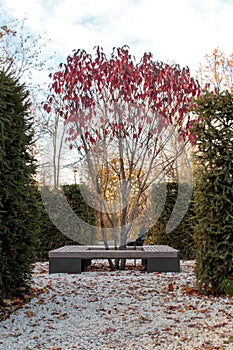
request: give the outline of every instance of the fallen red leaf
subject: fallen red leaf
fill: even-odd
[[[36,313],[32,311],[25,311],[24,314],[28,317],[35,317],[36,315]]]
[[[174,288],[172,283],[169,283],[168,286],[168,291],[174,291]]]

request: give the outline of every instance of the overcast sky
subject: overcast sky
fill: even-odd
[[[106,53],[111,53],[113,46],[129,45],[131,53],[138,59],[146,52],[152,52],[154,60],[169,61],[174,61],[182,66],[189,66],[194,77],[199,64],[203,60],[206,53],[211,53],[217,46],[228,54],[233,52],[233,0],[104,0],[0,0],[0,9],[1,13],[0,20],[0,25],[6,24],[10,19],[26,19],[25,26],[31,35],[38,35],[46,32],[45,39],[49,40],[46,48],[47,54],[52,55],[56,51],[54,59],[54,72],[60,62],[65,62],[67,56],[75,49],[84,49],[93,54],[93,47],[100,44]],[[45,83],[49,73],[45,71],[42,75],[41,71],[36,77]]]
[[[57,53],[55,60],[55,67],[69,55],[73,49],[86,49],[89,53],[93,53],[93,47],[99,45],[103,47],[105,52],[110,53],[113,46],[129,45],[131,53],[138,58],[146,51],[152,52],[154,60],[174,61],[182,66],[189,66],[193,74],[206,53],[211,53],[214,48],[218,47],[228,53],[233,52],[233,0],[100,0],[0,0],[3,9],[7,18],[27,18],[26,25],[31,34],[41,34],[46,32],[46,37],[51,40],[47,46],[47,50]]]

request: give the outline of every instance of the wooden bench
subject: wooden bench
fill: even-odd
[[[179,251],[167,245],[143,245],[145,246],[130,247],[120,250],[116,250],[112,247],[107,251],[104,246],[64,246],[49,252],[49,273],[80,273],[85,271],[85,267],[90,265],[92,259],[141,259],[146,271],[149,272],[180,272],[180,264]]]

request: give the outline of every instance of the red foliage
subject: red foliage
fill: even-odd
[[[197,82],[192,78],[188,66],[182,69],[177,65],[171,65],[158,61],[153,61],[151,53],[145,53],[138,64],[130,54],[127,46],[120,48],[114,48],[109,59],[105,54],[102,48],[96,46],[96,53],[94,57],[82,50],[75,51],[72,56],[68,56],[66,64],[61,64],[59,70],[52,75],[51,94],[43,108],[50,113],[55,102],[51,96],[58,95],[62,96],[63,106],[59,107],[67,122],[75,125],[78,130],[75,137],[82,136],[93,144],[106,135],[110,137],[121,136],[137,140],[143,129],[147,129],[148,135],[157,135],[169,124],[176,124],[181,139],[188,138],[193,139],[189,131],[189,107],[192,100],[200,95],[201,90]],[[153,121],[155,117],[161,120],[158,126]],[[96,137],[96,130],[102,130],[98,137]]]

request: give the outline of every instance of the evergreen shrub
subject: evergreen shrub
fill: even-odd
[[[33,135],[30,114],[30,108],[29,95],[23,84],[22,86],[12,75],[1,71],[0,74],[0,300],[15,295],[19,296],[29,288],[31,277],[32,262],[35,262],[35,247],[40,214],[36,191],[36,187],[33,178],[36,170],[34,160],[32,156],[31,148],[33,145]]]
[[[190,193],[192,189],[188,183],[183,183],[170,182],[166,183],[154,184],[152,191],[152,209],[155,217],[159,216],[159,218],[147,234],[146,244],[167,245],[179,250],[181,259],[194,259],[195,255],[194,231],[193,224],[194,217],[193,204],[193,196],[190,201]],[[177,227],[170,232],[166,232],[166,227],[176,204],[177,206],[177,214],[182,213],[187,203],[189,203],[188,209]],[[164,195],[166,192],[166,201],[160,216],[159,213],[161,203],[161,199]],[[177,201],[178,189],[180,198],[178,202]]]
[[[233,95],[226,91],[226,92],[212,94],[208,92],[197,100],[197,106],[195,111],[201,119],[201,122],[194,125],[193,131],[196,136],[195,169],[195,178],[196,186],[194,199],[196,216],[195,237],[197,248],[197,267],[196,272],[200,290],[204,293],[211,293],[215,295],[226,294],[232,289],[233,259],[233,147]]]
[[[41,220],[39,229],[40,231],[38,239],[39,243],[37,247],[37,260],[48,260],[48,252],[51,250],[56,249],[62,246],[67,245],[79,245],[79,241],[75,239],[75,233],[74,236],[74,240],[68,237],[58,229],[50,219],[47,210],[49,211],[54,209],[54,206],[57,210],[59,216],[60,214],[59,208],[56,208],[56,197],[57,195],[56,190],[52,190],[52,196],[49,197],[49,204],[50,205],[46,204],[46,210],[41,199]],[[66,185],[62,186],[64,196],[72,209],[77,216],[84,221],[91,225],[95,225],[95,213],[94,209],[87,204],[82,195],[81,187],[82,185],[73,184],[71,185]],[[65,217],[61,219],[64,220],[63,224],[69,226],[70,222],[69,217]],[[94,244],[96,237],[92,237],[92,242],[89,242]],[[77,227],[73,227],[73,231],[77,230]],[[48,193],[51,190],[47,189]]]

